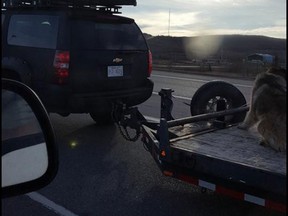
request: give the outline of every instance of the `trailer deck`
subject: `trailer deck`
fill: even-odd
[[[210,132],[203,134],[193,134],[193,128],[198,127],[187,123],[186,125],[169,128],[169,131],[178,135],[180,137],[169,140],[171,148],[177,149],[192,153],[204,155],[239,164],[246,166],[253,166],[253,168],[269,172],[277,173],[281,175],[286,175],[286,153],[281,152],[277,152],[270,148],[259,145],[260,141],[260,136],[255,127],[248,131],[239,129],[235,125],[225,129],[212,130]]]

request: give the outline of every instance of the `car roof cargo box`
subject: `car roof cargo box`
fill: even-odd
[[[28,7],[45,8],[49,7],[49,8],[53,7],[54,8],[72,8],[93,9],[100,10],[105,12],[118,13],[119,13],[118,9],[123,7],[120,6],[136,6],[137,4],[136,0],[1,0],[2,8],[11,8]]]

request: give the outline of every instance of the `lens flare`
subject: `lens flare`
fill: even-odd
[[[222,38],[221,36],[211,35],[212,36],[208,36],[194,37],[188,38],[184,41],[184,45],[186,52],[187,57],[191,57],[206,58],[212,55],[216,55],[214,54],[221,48],[222,42]]]
[[[77,142],[76,141],[72,141],[70,144],[70,146],[72,149],[78,146]]]

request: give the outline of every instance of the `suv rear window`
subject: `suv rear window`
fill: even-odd
[[[73,47],[77,49],[81,49],[102,50],[100,49],[109,50],[145,50],[147,49],[145,40],[138,26],[134,23],[99,23],[91,21],[85,21],[75,20],[73,25],[72,38],[73,42]]]
[[[55,49],[57,44],[58,20],[58,16],[38,15],[13,15],[10,20],[8,32],[7,43],[11,45],[25,46],[30,47],[44,48],[48,48]]]

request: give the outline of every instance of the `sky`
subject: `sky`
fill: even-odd
[[[238,34],[245,35],[262,35],[277,38],[281,38],[286,39],[286,0],[137,0],[137,6],[123,6],[121,10],[123,16],[127,16],[133,18],[139,26],[143,32],[156,36],[160,35],[171,36],[185,36],[222,35]]]

